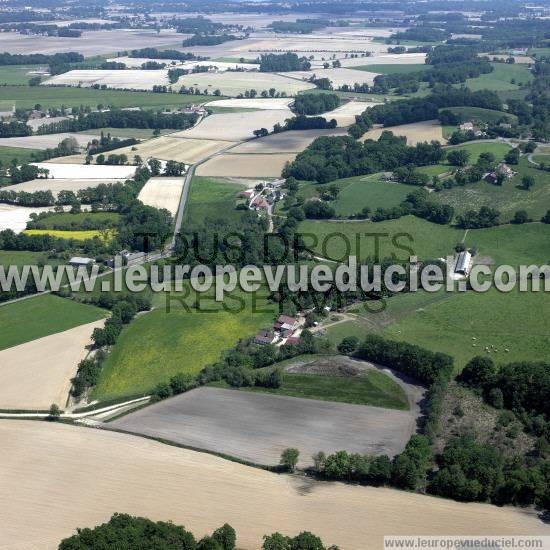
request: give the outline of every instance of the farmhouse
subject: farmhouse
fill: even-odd
[[[463,251],[458,254],[455,263],[454,272],[466,276],[469,271],[472,258],[471,253],[467,251]]]
[[[285,338],[291,336],[294,331],[299,325],[298,319],[285,315],[280,315],[274,325],[274,329],[280,332],[281,336]]]
[[[241,191],[237,194],[237,198],[241,198],[250,199],[254,196],[255,192],[253,189],[248,189],[246,190]]]
[[[95,260],[91,258],[74,256],[76,257],[71,257],[68,264],[74,267],[87,266],[95,263]]]
[[[263,209],[267,209],[269,206],[269,204],[265,198],[261,196],[259,196],[252,200],[249,207],[255,210]]]
[[[257,332],[254,339],[254,343],[261,345],[265,345],[274,343],[277,339],[275,333],[272,329],[262,329]]]
[[[495,184],[499,181],[499,176],[503,176],[507,179],[511,178],[516,174],[509,166],[504,163],[500,163],[496,170],[485,175],[484,179],[489,183]]]
[[[462,131],[473,131],[474,129],[474,124],[471,122],[467,122],[460,124],[459,129]]]

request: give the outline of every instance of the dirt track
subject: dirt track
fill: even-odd
[[[410,411],[389,410],[381,408],[224,389],[203,387],[140,410],[113,422],[112,426],[128,431],[163,438],[190,446],[231,455],[253,462],[271,465],[277,464],[282,451],[289,446],[300,449],[300,466],[311,465],[311,455],[321,450],[330,453],[343,449],[353,452],[394,455],[401,452],[414,430],[419,412],[417,407]]]
[[[229,462],[213,456],[172,447],[137,437],[91,429],[42,422],[0,421],[2,464],[0,479],[3,494],[10,497],[0,499],[0,549],[5,550],[54,550],[62,538],[71,535],[77,526],[91,526],[105,521],[116,511],[146,516],[156,520],[171,520],[184,525],[200,537],[227,521],[238,531],[238,547],[243,550],[259,550],[263,534],[279,531],[290,535],[307,529],[322,536],[326,544],[338,544],[341,550],[380,550],[383,534],[550,534],[550,527],[524,511],[481,504],[465,504],[387,489],[354,486],[336,483],[318,483],[303,478],[279,475]]]

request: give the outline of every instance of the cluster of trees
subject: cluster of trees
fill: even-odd
[[[328,120],[321,116],[312,116],[298,115],[296,116],[285,120],[285,125],[280,125],[279,123],[275,124],[273,129],[274,133],[279,133],[284,131],[297,130],[326,129],[334,129],[337,125],[337,121],[334,119]]]
[[[208,46],[221,44],[230,41],[243,39],[242,38],[233,34],[221,33],[223,34],[196,34],[182,41],[182,47],[201,46]]]
[[[44,168],[40,168],[34,165],[28,164],[23,164],[19,166],[12,165],[10,169],[10,180],[12,184],[16,184],[21,183],[35,179],[40,178],[47,178],[49,174],[49,170]]]
[[[409,40],[427,42],[438,42],[446,40],[449,36],[449,32],[440,28],[421,25],[404,30],[391,35],[390,40]]]
[[[314,115],[319,114],[336,109],[340,103],[340,99],[336,94],[324,93],[307,93],[296,96],[291,110],[300,115]]]
[[[93,528],[79,528],[76,534],[61,541],[58,550],[80,550],[85,547],[90,550],[100,550],[106,548],[138,548],[142,550],[236,550],[236,532],[230,525],[226,524],[214,531],[212,535],[208,535],[197,541],[192,533],[182,526],[169,522],[154,522],[145,518],[115,513],[108,522]],[[339,550],[334,546],[328,547],[324,546],[320,538],[310,532],[304,531],[294,537],[290,537],[277,533],[264,536],[262,550]]]
[[[420,143],[412,147],[406,146],[406,138],[394,136],[391,132],[387,131],[382,133],[378,141],[368,140],[362,143],[349,136],[324,136],[316,139],[283,170],[283,177],[292,176],[299,180],[306,180],[324,183],[337,179],[383,171],[393,171],[402,166],[411,165],[418,166],[431,165],[440,163],[444,157],[445,153],[439,142]]]
[[[330,20],[311,18],[313,19],[298,19],[294,22],[280,20],[271,22],[267,27],[272,29],[275,33],[286,33],[309,34],[316,30],[330,25]]]
[[[114,109],[107,111],[98,111],[87,114],[80,114],[75,118],[42,125],[37,129],[37,134],[47,134],[65,132],[75,132],[106,127],[123,128],[162,129],[186,129],[192,127],[196,122],[198,117],[196,113],[187,114],[183,113],[157,113],[152,111],[138,110],[128,110]]]
[[[171,68],[168,70],[168,74],[169,82],[172,84],[176,84],[180,77],[185,75],[189,73],[189,69],[175,68]]]
[[[277,72],[300,71],[305,71],[311,69],[311,64],[308,59],[304,57],[300,58],[295,53],[287,52],[289,53],[277,54],[265,54],[260,56],[260,72]]]
[[[140,141],[135,138],[123,138],[113,137],[110,133],[104,134],[102,130],[99,140],[94,138],[89,144],[87,150],[88,160],[90,160],[89,156],[110,151],[116,149],[136,145]],[[64,155],[55,155],[59,157]],[[65,154],[71,154],[70,152]]]
[[[200,15],[196,17],[190,17],[178,19],[174,22],[179,33],[188,34],[201,34],[216,33],[226,29],[235,28],[211,20]]]
[[[71,63],[75,63],[84,61],[84,56],[81,54],[76,52],[72,52],[49,54],[42,54],[38,53],[30,54],[15,54],[4,52],[0,54],[0,65],[31,65],[50,64]]]
[[[32,134],[32,128],[25,123],[27,122],[21,122],[12,120],[8,122],[0,122],[0,138],[9,137],[17,137],[28,136]]]
[[[162,59],[183,61],[200,60],[205,58],[198,57],[192,53],[183,52],[176,50],[158,50],[157,48],[147,47],[145,48],[131,50],[128,54],[129,57],[136,58]]]
[[[457,222],[458,227],[466,229],[473,228],[471,229],[491,227],[500,224],[500,211],[491,207],[483,206],[476,210],[469,210],[457,216]]]

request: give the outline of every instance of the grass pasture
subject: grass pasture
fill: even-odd
[[[0,66],[0,85],[27,85],[29,80],[36,75],[29,74],[29,72],[40,68],[39,66],[25,65],[8,65],[6,66]]]
[[[176,107],[203,102],[208,100],[211,96],[196,96],[177,94],[115,90],[111,89],[105,90],[96,90],[91,88],[59,87],[38,86],[34,87],[26,86],[9,86],[0,86],[0,101],[15,104],[17,108],[32,109],[38,102],[43,108],[58,107],[65,105],[87,105],[95,107],[99,104],[120,108],[127,107],[140,107],[148,109],[159,109],[167,107]]]
[[[195,294],[188,296],[184,293],[156,294],[154,298],[154,310],[138,317],[124,329],[107,360],[93,393],[93,397],[101,400],[142,393],[152,390],[158,382],[166,382],[174,375],[181,372],[196,374],[204,367],[219,360],[222,353],[236,344],[239,339],[253,335],[258,329],[271,324],[275,313],[274,306],[269,304],[264,296],[236,292],[227,297],[225,305],[215,302],[211,293]]]
[[[19,147],[1,146],[0,144],[0,161],[4,167],[8,167],[14,158],[20,163],[27,163],[33,161],[32,155],[34,154],[41,153],[40,149],[36,149]],[[2,87],[0,85],[0,92]]]
[[[538,170],[528,162],[526,158],[522,158],[519,165],[512,168],[518,173],[512,178],[505,180],[502,186],[494,185],[484,181],[450,189],[445,189],[440,192],[431,194],[431,198],[439,202],[452,205],[458,214],[471,209],[479,209],[482,205],[496,208],[501,211],[501,220],[505,222],[511,220],[517,210],[525,210],[533,220],[538,221],[550,208],[550,180],[545,172]],[[521,188],[522,176],[530,175],[535,178],[535,185],[528,191]],[[471,157],[477,155],[477,150]]]
[[[284,373],[282,385],[278,388],[266,388],[262,387],[242,388],[243,390],[289,396],[362,405],[367,405],[402,410],[408,410],[409,406],[407,398],[402,388],[384,373],[374,370],[370,370],[359,376],[352,377],[319,375],[313,374],[298,374]]]
[[[473,91],[477,91],[483,89],[488,89],[497,92],[501,92],[516,91],[520,89],[520,84],[526,84],[531,81],[533,77],[527,66],[518,64],[492,63],[494,69],[491,73],[483,74],[476,78],[466,80],[465,86]]]
[[[413,64],[407,63],[401,64],[395,63],[397,64],[376,64],[354,67],[354,69],[375,73],[386,74],[390,75],[397,74],[404,74],[429,71],[433,68],[429,65],[423,64]]]
[[[511,124],[515,124],[518,120],[516,115],[509,113],[476,107],[451,107],[441,110],[448,110],[461,117],[464,121],[468,121],[484,123],[496,123],[502,119],[504,119]]]
[[[191,183],[191,187],[184,220],[184,226],[194,226],[200,224],[205,218],[213,218],[213,219],[233,217],[239,219],[242,213],[235,209],[237,199],[236,198],[237,193],[245,188],[242,185],[219,178],[215,178],[195,176]]]
[[[64,261],[56,258],[51,259],[49,258],[47,252],[20,251],[4,250],[0,250],[0,266],[8,267],[11,265],[19,266],[28,265],[34,265],[38,263],[44,262],[44,264],[59,265]]]
[[[52,295],[44,295],[0,306],[0,349],[4,349],[46,336],[60,332],[107,317],[106,311],[96,307],[79,303]]]
[[[548,354],[548,331],[550,327],[550,296],[543,292],[514,292],[504,293],[493,288],[486,293],[477,293],[472,291],[464,293],[456,293],[446,300],[415,312],[404,319],[388,327],[385,332],[388,337],[419,345],[431,350],[447,353],[454,357],[457,370],[461,370],[470,359],[477,355],[486,355],[499,363],[518,361],[539,361]],[[484,348],[489,347],[490,354]]]
[[[392,258],[404,261],[414,254],[420,259],[430,259],[444,257],[453,251],[454,247],[463,237],[464,231],[456,228],[431,223],[413,216],[406,216],[399,219],[380,222],[360,221],[318,221],[306,220],[300,223],[298,230],[303,236],[305,242],[319,255],[338,261],[346,261],[349,255],[355,255],[362,259],[377,257],[377,247],[379,258]]]
[[[120,221],[120,214],[113,212],[88,212],[68,213],[60,213],[51,215],[36,223],[36,229],[45,229],[49,230],[62,228],[61,231],[69,231],[86,223],[96,229],[100,228],[105,224],[112,226],[116,226]]]

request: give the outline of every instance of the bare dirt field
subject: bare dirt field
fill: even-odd
[[[289,104],[293,102],[293,98],[255,98],[249,99],[246,98],[242,99],[224,99],[212,101],[205,104],[206,107],[235,108],[268,110],[271,109],[284,110],[288,109]]]
[[[77,527],[93,526],[106,521],[115,512],[123,512],[183,524],[199,538],[228,521],[238,532],[237,546],[244,550],[256,550],[262,545],[262,535],[278,531],[291,536],[305,529],[317,533],[327,545],[336,544],[343,550],[377,550],[382,547],[384,535],[475,535],[550,534],[550,528],[531,513],[518,509],[474,503],[466,504],[389,489],[317,482],[296,476],[278,475],[230,462],[214,456],[173,447],[129,435],[51,423],[5,420],[0,422],[0,439],[2,443],[2,471],[0,477],[4,494],[10,497],[0,500],[0,547],[4,550],[55,550],[61,539],[74,533]]]
[[[222,139],[228,141],[240,141],[252,138],[254,130],[259,129],[263,127],[271,131],[276,123],[283,124],[286,119],[292,117],[293,113],[288,109],[271,110],[257,111],[253,113],[247,112],[235,112],[211,115],[205,118],[198,124],[192,128],[171,134],[172,137],[183,137],[187,138],[217,140]]]
[[[351,452],[394,455],[401,452],[416,427],[418,411],[402,411],[382,408],[225,389],[203,387],[143,409],[114,421],[112,426],[127,431],[162,438],[192,447],[223,453],[256,463],[274,465],[278,463],[281,453],[287,446],[300,449],[300,466],[307,466],[312,463],[311,456],[321,450],[330,453],[344,449]]]
[[[128,147],[115,150],[114,153],[119,154],[125,153],[130,158],[137,153],[144,159],[152,157],[163,160],[173,160],[190,164],[197,162],[207,157],[212,154],[232,145],[230,141],[191,139],[173,137],[170,135],[151,139],[134,146],[136,150],[132,151],[132,147]]]
[[[102,184],[114,183],[121,180],[104,178],[92,179],[78,179],[80,178],[64,179],[61,178],[57,179],[37,179],[4,187],[3,190],[31,192],[50,190],[56,198],[60,191],[76,191],[90,187],[96,187]]]
[[[109,88],[118,88],[140,90],[150,90],[155,85],[169,85],[167,69],[151,70],[130,69],[124,70],[103,70],[99,69],[83,70],[78,69],[54,76],[44,81],[43,85],[50,86],[60,85],[67,86],[89,87],[96,84],[105,85]]]
[[[366,83],[372,85],[375,77],[379,73],[374,73],[348,68],[344,68],[326,69],[321,68],[308,71],[297,71],[280,74],[289,77],[307,80],[314,75],[318,78],[328,78],[335,89],[345,84],[352,86],[356,83],[362,84]]]
[[[138,195],[138,199],[147,205],[157,208],[163,208],[169,210],[174,216],[177,212],[181,195],[183,189],[185,178],[175,178],[155,177],[149,179]]]
[[[36,149],[41,149],[54,148],[64,139],[70,137],[74,137],[81,146],[84,146],[94,139],[96,139],[99,134],[58,133],[60,134],[35,135],[20,137],[0,138],[0,146],[5,146]],[[53,119],[39,119],[43,125],[45,123]]]
[[[14,54],[33,53],[54,54],[52,53],[76,51],[88,56],[113,53],[117,50],[124,50],[145,47],[157,47],[163,45],[171,45],[182,40],[186,35],[180,34],[170,31],[162,31],[158,33],[153,30],[120,30],[85,31],[80,38],[56,37],[51,37],[40,35],[26,35],[12,32],[0,33],[0,51],[8,51]]]
[[[425,63],[426,53],[412,53],[396,54],[382,53],[368,57],[348,58],[342,59],[340,60],[343,67],[351,67],[373,65],[390,65],[397,64],[416,65]],[[411,73],[416,69],[411,66]]]
[[[218,88],[224,96],[236,96],[240,94],[244,94],[247,90],[254,89],[259,93],[274,87],[279,92],[284,92],[291,97],[301,91],[316,87],[313,84],[272,73],[244,72],[224,72],[222,73],[200,73],[185,75],[180,78],[177,83],[172,86],[177,90],[183,85],[190,87],[199,87],[200,90],[208,89],[210,94]]]
[[[71,386],[70,380],[76,373],[76,367],[89,351],[85,347],[91,343],[91,335],[94,328],[103,326],[104,320],[100,320],[0,351],[0,409],[24,409],[47,410],[53,402],[63,409]]]
[[[368,131],[361,139],[361,141],[368,139],[378,140],[383,131],[391,131],[397,136],[406,136],[408,145],[415,145],[416,143],[434,140],[438,140],[442,143],[447,143],[443,137],[441,124],[436,120],[427,121],[389,127],[384,127],[374,128]]]
[[[370,103],[354,101],[350,101],[331,111],[321,115],[327,120],[336,119],[338,126],[343,127],[348,126],[355,123],[355,116],[363,113],[367,109],[379,104],[374,102]]]
[[[0,203],[0,231],[7,229],[10,229],[16,233],[19,233],[26,229],[27,222],[30,220],[30,215],[33,213],[37,213],[52,211],[54,207],[25,207]]]
[[[315,130],[291,131],[274,134],[261,138],[255,139],[239,145],[231,150],[231,154],[237,154],[252,153],[256,154],[287,153],[297,153],[302,151],[313,141],[317,138],[322,136],[345,135],[345,131],[337,129],[328,129],[326,130]]]
[[[223,154],[209,160],[198,167],[196,173],[202,176],[233,177],[249,178],[260,177],[280,177],[282,170],[287,162],[292,162],[297,155],[294,153],[284,153],[276,154]]]
[[[31,163],[40,168],[44,168],[49,170],[48,178],[63,179],[99,179],[103,178],[112,179],[124,179],[132,177],[136,171],[136,166],[126,165],[119,166],[115,165],[103,165],[89,164],[91,165],[51,162],[43,163]]]

